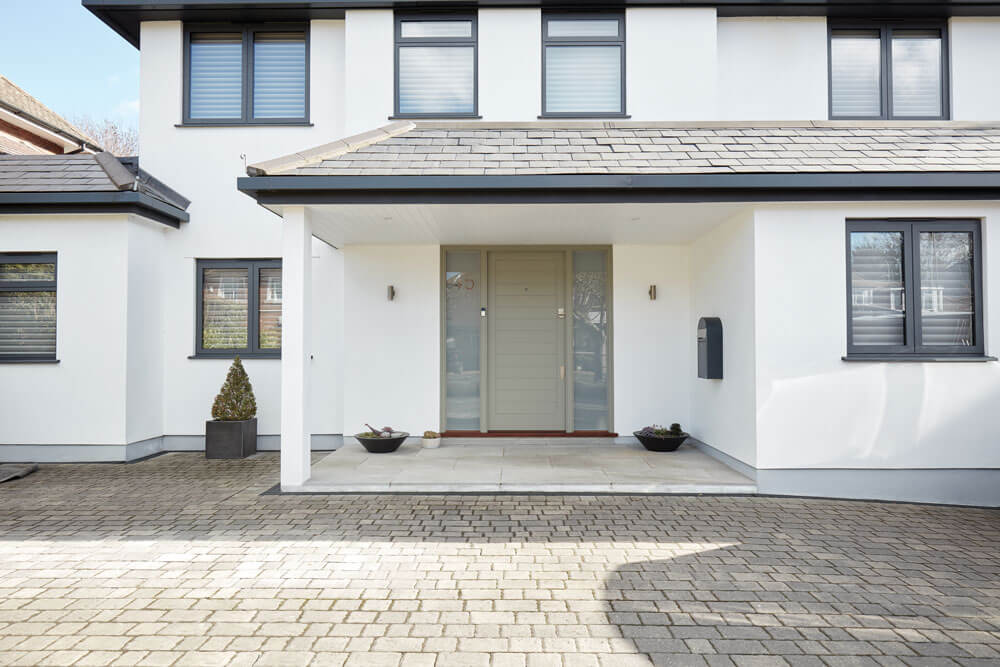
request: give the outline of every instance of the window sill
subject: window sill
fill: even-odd
[[[11,358],[7,359],[0,359],[0,364],[59,364],[61,360],[48,358],[40,359],[34,359],[28,358],[20,359]]]
[[[850,362],[932,362],[950,362],[969,363],[998,361],[997,357],[982,355],[945,355],[941,356],[927,355],[879,355],[875,354],[861,355],[844,355],[841,361]]]
[[[279,122],[188,122],[175,124],[174,127],[179,128],[221,128],[244,127],[313,127],[312,123],[308,121],[283,121]]]
[[[536,118],[543,120],[552,119],[560,119],[564,120],[569,119],[581,120],[596,119],[630,119],[632,115],[624,113],[612,113],[608,114],[588,113],[543,113]]]
[[[482,115],[470,114],[419,114],[415,115],[399,114],[387,116],[388,120],[422,120],[426,121],[443,120],[475,120],[482,119]]]
[[[206,359],[223,360],[231,360],[238,356],[242,359],[266,359],[281,360],[280,354],[246,353],[235,353],[205,354],[203,353],[190,355],[186,358],[202,360]]]

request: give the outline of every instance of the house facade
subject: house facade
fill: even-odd
[[[179,2],[84,0],[84,5],[141,51],[140,163],[191,202],[176,229],[130,213],[129,228],[106,231],[105,213],[0,204],[0,250],[11,267],[40,252],[39,264],[55,263],[56,327],[43,354],[14,342],[5,357],[0,455],[15,460],[128,460],[164,450],[201,450],[210,406],[233,355],[242,357],[257,394],[259,449],[282,449],[282,488],[299,489],[309,480],[309,449],[330,449],[368,422],[418,433],[430,428],[453,435],[557,433],[624,438],[644,425],[681,422],[710,454],[755,478],[760,492],[1000,505],[1000,365],[1000,296],[1000,94],[993,63],[1000,59],[1000,3],[854,3],[850,15],[833,2],[626,3],[609,9],[426,3],[394,9],[390,3]],[[722,377],[698,377],[701,318],[718,318],[722,328]]]

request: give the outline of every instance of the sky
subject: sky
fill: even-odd
[[[94,120],[113,119],[132,127],[137,127],[139,102],[139,52],[82,6],[80,0],[0,0],[3,6],[2,16],[3,28],[0,40],[0,73],[68,120],[88,116]]]

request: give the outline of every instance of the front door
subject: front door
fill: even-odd
[[[489,430],[566,430],[565,346],[566,342],[565,295],[565,254],[561,252],[488,252],[488,407]]]

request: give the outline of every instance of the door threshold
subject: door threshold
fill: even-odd
[[[618,437],[617,433],[606,431],[573,431],[575,432],[530,430],[518,431],[490,431],[486,432],[467,430],[454,430],[440,433],[443,438],[488,438],[492,437],[539,438],[611,438]]]

